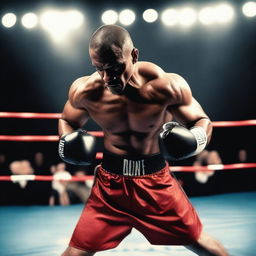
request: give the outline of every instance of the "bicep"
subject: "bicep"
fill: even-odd
[[[61,134],[69,132],[73,130],[81,127],[85,125],[85,124],[89,118],[89,114],[86,109],[75,108],[75,107],[71,105],[70,101],[68,100],[65,105],[60,119],[59,120],[59,131]]]
[[[201,106],[197,101],[196,99],[195,99],[191,96],[189,103],[172,106],[168,107],[168,109],[172,114],[174,118],[174,119],[183,124],[186,126],[190,126],[190,124],[193,124],[199,120],[204,118],[208,118],[208,117],[204,111]]]
[[[193,96],[190,88],[188,84],[184,78],[176,74],[168,74],[170,81],[170,86],[168,87],[172,89],[171,95],[176,97],[174,97],[170,97],[169,105],[166,110],[172,114],[175,120],[184,125],[188,127],[195,124],[199,120],[204,118],[206,119],[208,118],[201,106]],[[175,99],[171,102],[172,98]]]
[[[198,102],[193,98],[192,98],[190,103],[182,105],[174,106],[170,108],[174,119],[185,126],[185,127],[190,128],[194,126],[198,126],[202,127],[205,131],[208,139],[206,143],[209,143],[211,138],[212,132],[212,124],[209,118],[204,111]]]

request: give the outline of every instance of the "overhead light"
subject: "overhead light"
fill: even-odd
[[[228,22],[232,19],[234,15],[234,11],[233,7],[227,4],[222,4],[215,7],[215,9],[216,21],[222,23]]]
[[[135,21],[136,17],[135,13],[132,10],[126,9],[122,11],[121,11],[119,15],[119,20],[121,24],[126,25],[130,25]]]
[[[256,16],[256,2],[251,2],[253,1],[249,2],[248,2],[243,5],[242,10],[245,16],[249,17],[253,17]]]
[[[84,20],[84,16],[79,11],[75,10],[62,11],[58,10],[49,10],[47,11],[46,11],[41,15],[40,22],[42,26],[51,36],[54,41],[58,42],[64,40],[72,30],[74,30],[78,28],[83,24]]]
[[[167,9],[162,13],[161,18],[161,19],[164,24],[168,26],[172,26],[178,23],[178,12],[174,9]]]
[[[158,17],[158,12],[154,9],[148,9],[144,11],[143,14],[143,18],[146,22],[151,23],[156,21]]]
[[[28,13],[26,14],[22,17],[21,22],[24,27],[28,29],[32,29],[33,28],[37,25],[38,21],[37,15],[33,13]]]
[[[13,13],[6,13],[2,18],[2,23],[4,27],[9,28],[13,27],[16,23],[17,19],[16,15]]]
[[[118,19],[118,15],[116,11],[112,10],[108,10],[106,11],[102,14],[101,19],[104,24],[114,24],[116,23]]]
[[[179,11],[178,18],[180,24],[184,26],[189,26],[195,23],[197,18],[197,16],[195,10],[191,8],[187,7],[187,8],[182,9]]]
[[[215,22],[215,13],[214,8],[210,7],[205,7],[200,10],[198,15],[198,19],[201,23],[205,25],[209,25]]]

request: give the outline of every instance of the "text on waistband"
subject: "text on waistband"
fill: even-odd
[[[144,159],[140,160],[133,160],[123,159],[123,175],[128,176],[138,176],[145,175],[145,172]]]

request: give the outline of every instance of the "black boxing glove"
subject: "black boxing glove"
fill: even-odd
[[[203,151],[207,144],[207,136],[205,130],[199,126],[195,126],[190,129],[185,128],[176,122],[168,122],[163,125],[163,130],[160,134],[160,137],[168,154],[172,160],[181,160],[198,154]]]
[[[93,136],[89,134],[84,130],[80,129],[77,130],[71,133],[64,135],[60,138],[58,149],[59,155],[62,160],[70,164],[77,165],[90,165],[95,158],[96,154],[96,138]]]

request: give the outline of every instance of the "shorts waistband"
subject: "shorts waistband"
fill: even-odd
[[[117,155],[113,153],[106,150],[104,150],[102,164],[102,168],[111,173],[113,173],[126,176],[141,176],[151,174],[159,171],[165,167],[166,165],[165,160],[161,154],[162,153],[160,153],[149,155],[132,156],[128,155]]]

